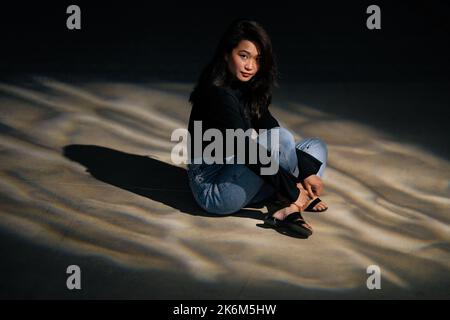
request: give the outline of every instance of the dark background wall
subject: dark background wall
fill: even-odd
[[[239,17],[253,18],[262,23],[271,35],[279,62],[282,79],[287,82],[310,81],[437,81],[448,80],[449,65],[450,4],[445,1],[361,1],[357,2],[337,1],[290,1],[286,3],[272,2],[219,2],[215,4],[199,3],[195,4],[185,1],[160,3],[139,1],[113,2],[73,1],[28,3],[28,2],[2,3],[0,20],[2,42],[0,71],[2,76],[19,73],[38,72],[68,74],[94,74],[111,78],[139,78],[176,81],[195,81],[203,65],[207,62],[221,34],[232,20]],[[82,29],[77,32],[66,29],[66,7],[74,3],[81,7]],[[381,6],[382,29],[373,31],[366,29],[366,7],[372,3]]]

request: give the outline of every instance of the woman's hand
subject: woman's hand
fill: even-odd
[[[303,186],[306,190],[311,198],[313,198],[318,197],[321,193],[323,189],[323,183],[320,177],[316,175],[311,175],[306,178],[305,178],[303,182]]]
[[[308,193],[303,187],[301,183],[297,183],[297,187],[300,191],[300,194],[298,198],[294,203],[298,208],[301,211],[303,211],[306,206],[307,206],[311,199],[308,195]]]

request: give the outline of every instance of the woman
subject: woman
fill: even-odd
[[[260,132],[256,142],[268,152],[274,151],[279,165],[278,171],[273,174],[261,174],[262,162],[251,163],[246,156],[244,163],[236,163],[235,154],[226,154],[223,163],[208,163],[202,159],[198,160],[198,152],[194,155],[193,147],[189,148],[188,174],[190,187],[198,204],[208,212],[216,214],[231,214],[245,207],[266,201],[269,211],[264,223],[273,226],[287,227],[297,232],[308,235],[312,234],[312,228],[301,216],[300,211],[311,211],[320,212],[327,209],[327,205],[318,198],[323,189],[322,176],[326,165],[327,151],[326,145],[320,139],[310,138],[296,143],[291,133],[286,129],[281,127],[268,109],[272,98],[272,89],[276,84],[276,79],[278,75],[270,38],[260,24],[254,21],[240,19],[233,22],[222,37],[211,61],[203,70],[189,100],[192,106],[188,129],[192,140],[198,138],[198,131],[193,128],[201,121],[203,131],[214,127],[226,136],[226,129],[245,130],[252,128]],[[273,129],[278,134],[279,142],[274,149],[271,140]],[[245,146],[245,152],[249,151],[249,141]],[[203,141],[201,152],[207,147]]]

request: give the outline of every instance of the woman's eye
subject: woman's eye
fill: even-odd
[[[248,57],[245,55],[240,55],[240,57],[245,59],[246,58]]]

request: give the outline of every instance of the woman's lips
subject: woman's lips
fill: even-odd
[[[252,75],[253,74],[249,73],[241,72],[241,73],[244,77],[248,77]]]

